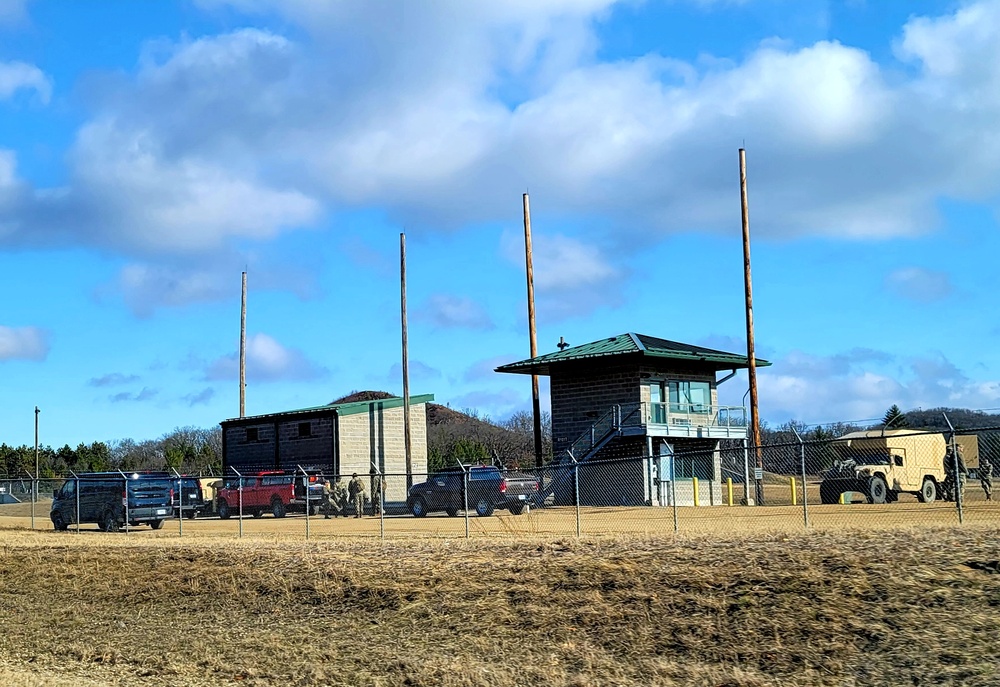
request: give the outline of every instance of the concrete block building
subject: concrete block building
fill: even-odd
[[[406,475],[405,447],[402,397],[334,404],[270,414],[230,419],[221,422],[223,445],[223,467],[228,475],[231,467],[242,473],[267,469],[294,470],[297,466],[331,475],[349,476],[355,472],[361,475],[371,475],[373,462],[382,474],[390,476],[386,482],[386,501],[405,501],[407,481],[400,476]],[[427,472],[427,440],[426,403],[433,401],[433,395],[410,396],[410,421],[412,474],[420,481]]]
[[[699,505],[721,504],[723,479],[719,443],[723,438],[746,441],[748,424],[744,407],[719,406],[717,387],[748,366],[746,356],[634,333],[627,333],[498,367],[496,372],[550,376],[553,447],[555,462],[587,464],[579,470],[579,491],[581,503],[592,505],[669,505],[672,497],[681,505],[693,505],[695,478],[699,489]],[[564,502],[574,496],[555,492],[556,499]],[[766,360],[756,360],[757,367],[771,365]],[[652,457],[649,461],[626,460],[640,457]]]

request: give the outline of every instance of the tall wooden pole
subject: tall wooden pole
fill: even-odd
[[[406,292],[406,254],[405,233],[400,233],[400,267],[401,289],[401,321],[402,343],[402,371],[403,395],[404,446],[407,477],[407,488],[411,487],[413,482],[412,469],[412,451],[410,417],[410,400],[408,374],[408,346]]]
[[[239,389],[239,406],[240,418],[245,417],[246,359],[246,315],[247,293],[247,273],[245,270],[242,274],[241,318],[240,331]]]
[[[530,216],[529,197],[528,193],[523,193],[523,213],[525,240],[528,316],[530,351],[530,358],[537,358],[537,342],[535,322],[535,306],[534,299],[532,250]],[[538,375],[532,374],[532,400],[534,439],[535,468],[541,467],[542,461],[542,437],[539,392],[539,382]]]
[[[754,335],[749,223],[747,184],[745,149],[739,148],[739,156],[742,222],[746,314],[747,348],[750,406],[750,440],[756,453],[756,467],[763,470],[758,404]],[[758,506],[763,504],[763,484],[761,479],[756,479],[756,494]]]

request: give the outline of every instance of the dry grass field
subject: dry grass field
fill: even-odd
[[[514,685],[796,685],[1000,684],[1000,529],[988,526],[902,528],[894,531],[821,529],[810,533],[729,533],[635,536],[442,539],[427,536],[379,541],[368,536],[304,541],[272,536],[237,539],[210,533],[219,521],[185,523],[185,538],[142,528],[131,534],[33,532],[15,529],[0,531],[0,600],[5,626],[0,638],[0,685]],[[302,527],[305,518],[249,521],[248,529],[270,524]],[[338,527],[362,527],[378,520],[313,522]],[[451,526],[455,519],[427,518],[420,526]]]

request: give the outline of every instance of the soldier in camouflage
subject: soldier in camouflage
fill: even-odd
[[[348,490],[350,497],[355,509],[355,518],[362,518],[364,514],[365,492],[364,484],[357,473],[353,473],[352,478],[348,485]]]

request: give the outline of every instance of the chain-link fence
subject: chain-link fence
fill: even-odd
[[[323,539],[338,537],[550,537],[598,535],[650,535],[677,532],[789,531],[807,529],[880,528],[1000,524],[1000,507],[992,498],[993,480],[1000,471],[1000,427],[942,433],[905,430],[868,430],[824,440],[804,440],[754,447],[738,441],[720,441],[712,450],[672,451],[664,441],[658,454],[576,461],[570,454],[537,471],[516,471],[488,465],[459,466],[430,475],[381,474],[374,465],[366,475],[337,475],[307,466],[244,474],[232,468],[227,475],[212,477],[181,476],[175,473],[108,473],[36,479],[29,474],[0,478],[0,527],[66,530],[82,534],[121,531],[153,536],[301,537]]]

